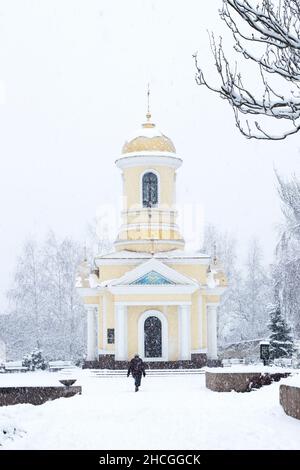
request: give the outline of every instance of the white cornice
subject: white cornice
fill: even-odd
[[[116,166],[121,169],[132,167],[141,166],[168,166],[176,169],[180,167],[182,163],[182,159],[178,158],[175,154],[167,152],[162,153],[160,152],[145,152],[141,153],[129,153],[122,157],[116,160]]]
[[[77,291],[80,297],[87,297],[96,296],[100,293],[104,291],[104,289],[100,287],[95,287],[97,288],[77,288]]]
[[[189,301],[180,301],[182,300],[175,301],[177,300],[171,301],[158,300],[154,301],[147,301],[143,300],[139,301],[140,300],[133,301],[129,301],[123,300],[125,301],[119,301],[115,302],[115,305],[126,306],[141,306],[139,305],[148,306],[170,306],[187,305],[191,306],[193,302]]]
[[[136,240],[116,240],[114,243],[115,246],[126,245],[142,245],[152,243],[155,245],[158,244],[170,244],[174,245],[181,246],[185,243],[183,239],[178,240],[166,239],[152,239],[148,238],[150,239]]]
[[[114,265],[114,266],[118,265],[135,266],[140,264],[144,262],[150,258],[112,258],[108,259],[102,258],[95,259],[95,263],[97,267]],[[173,258],[167,257],[165,258],[158,258],[163,262],[168,265],[172,264],[173,265],[209,265],[209,258]]]
[[[127,215],[132,215],[144,213],[148,214],[150,210],[151,214],[167,215],[170,216],[174,216],[174,217],[178,215],[178,211],[175,209],[169,208],[171,209],[163,209],[152,207],[151,209],[147,208],[145,208],[141,206],[141,208],[137,209],[133,209],[123,210],[121,213],[122,216]]]
[[[141,228],[152,229],[160,228],[163,229],[171,229],[177,231],[179,231],[179,227],[177,224],[171,223],[162,223],[151,222],[147,223],[140,223],[124,224],[120,226],[119,232],[130,230],[133,230]]]
[[[166,294],[191,294],[195,292],[199,287],[195,285],[181,285],[126,285],[108,286],[108,291],[115,295],[136,295],[155,294],[159,295]],[[160,304],[159,300],[155,304]]]

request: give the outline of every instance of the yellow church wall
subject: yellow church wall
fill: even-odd
[[[218,295],[207,295],[205,296],[206,302],[207,303],[219,303],[220,301],[220,296]]]
[[[172,243],[172,241],[171,241],[167,243],[161,243],[157,242],[153,243],[145,241],[145,242],[140,244],[136,243],[127,244],[125,239],[122,244],[116,246],[116,251],[120,251],[125,249],[129,251],[138,252],[151,252],[153,251],[154,253],[168,251],[178,249],[183,249],[184,247],[184,242],[180,243],[181,244],[176,243]]]
[[[166,306],[164,312],[167,316],[168,322],[168,344],[169,360],[174,361],[179,359],[179,348],[178,343],[179,345],[178,334],[178,306]]]
[[[177,212],[171,211],[169,207],[166,207],[167,210],[151,209],[151,223],[160,224],[175,224],[176,220]],[[141,209],[137,208],[134,212],[127,212],[123,214],[123,223],[127,225],[132,224],[141,224],[149,222],[149,209]]]
[[[143,173],[150,169],[146,166],[144,167],[138,166],[136,167],[131,167],[124,169],[123,173],[124,177],[124,190],[123,195],[127,197],[127,209],[130,209],[131,207],[141,203],[141,178]],[[169,207],[173,204],[174,184],[174,169],[166,166],[154,166],[150,168],[155,170],[159,175],[159,180],[160,184],[159,189],[160,193],[159,198],[160,203],[168,205]]]
[[[207,280],[207,273],[206,275],[208,265],[183,264],[168,264],[168,266],[180,273],[198,281],[203,284],[206,284]]]
[[[130,358],[134,356],[134,354],[138,352],[138,319],[142,312],[144,311],[141,306],[130,306],[127,311],[127,315],[128,343],[128,357]]]
[[[88,297],[84,297],[84,304],[89,304],[87,305],[94,304],[98,304],[99,302],[99,296],[90,296]]]
[[[115,279],[118,278],[122,276],[127,272],[133,269],[134,269],[135,266],[121,265],[105,265],[100,267],[100,273],[99,279],[100,277],[100,282],[107,280]]]

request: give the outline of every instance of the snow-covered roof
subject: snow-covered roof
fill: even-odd
[[[158,252],[153,255],[148,252],[137,252],[126,250],[117,251],[97,257],[96,256],[96,260],[107,259],[142,259],[140,260],[153,258],[158,259],[210,259],[210,256],[199,251],[189,252],[181,250],[175,250],[160,252]]]
[[[171,139],[165,135],[158,129],[154,123],[150,122],[151,115],[148,113],[147,118],[148,122],[142,124],[140,128],[135,131],[125,143],[122,149],[122,154],[130,154],[135,153],[156,151],[165,153],[166,152],[172,155],[176,153],[175,147]]]

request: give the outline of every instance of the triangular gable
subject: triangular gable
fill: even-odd
[[[164,276],[157,272],[152,270],[141,277],[130,283],[130,285],[174,285],[175,283]]]
[[[162,262],[155,259],[151,259],[139,265],[119,278],[112,281],[108,284],[112,286],[147,285],[187,285],[198,286],[198,283],[185,275],[179,273]]]

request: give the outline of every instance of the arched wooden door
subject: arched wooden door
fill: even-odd
[[[157,358],[162,357],[162,325],[161,321],[158,317],[154,316],[150,316],[145,320],[144,325],[144,344],[145,358]]]

